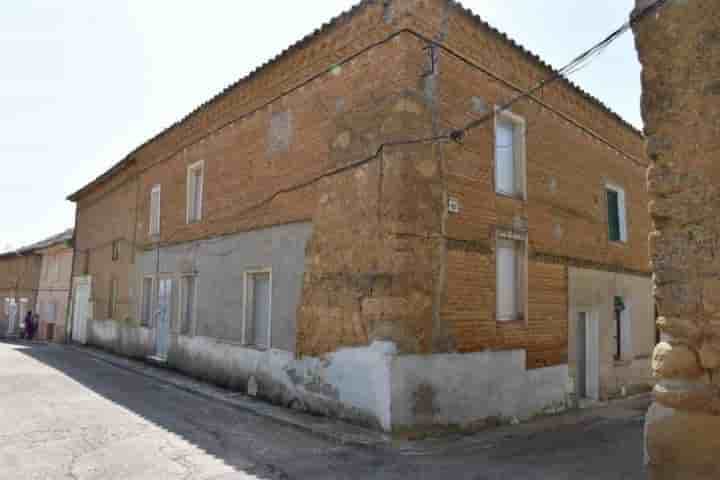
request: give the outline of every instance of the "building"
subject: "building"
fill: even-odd
[[[36,254],[41,255],[42,261],[39,278],[39,285],[35,310],[39,317],[38,339],[54,342],[63,343],[65,339],[67,310],[67,303],[69,298],[72,275],[73,249],[72,245],[73,235],[73,230],[69,229],[34,246]]]
[[[39,315],[40,327],[38,331],[38,339],[63,341],[67,301],[69,294],[73,253],[72,244],[73,230],[71,229],[37,243],[0,255],[0,301],[2,305],[0,312],[0,337],[14,337],[18,335],[25,315],[29,311]]]
[[[0,301],[3,305],[0,309],[0,338],[13,338],[19,335],[22,322],[27,312],[32,310],[36,302],[38,290],[39,274],[41,267],[42,258],[30,249],[25,248],[9,252],[0,255]]]
[[[455,2],[444,0],[365,1],[324,26],[138,148],[107,172],[69,197],[77,206],[73,338],[130,356],[156,359],[174,368],[288,406],[336,416],[388,430],[437,425],[473,426],[488,418],[523,418],[564,408],[574,396],[598,399],[646,387],[654,332],[646,240],[649,229],[644,178],[645,161],[641,134],[597,100],[563,79],[505,109],[499,108],[555,71]]]

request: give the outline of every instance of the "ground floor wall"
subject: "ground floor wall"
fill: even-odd
[[[656,337],[654,307],[651,278],[647,276],[613,273],[586,269],[570,268],[568,273],[570,314],[568,343],[569,349],[569,370],[572,381],[576,383],[578,379],[578,369],[579,347],[578,341],[580,316],[590,311],[598,321],[597,350],[598,354],[599,398],[603,399],[647,389],[652,385],[650,363]]]
[[[37,297],[37,301],[35,309],[39,316],[39,322],[38,339],[61,343],[65,341],[67,310],[67,305],[69,290],[55,289],[51,290],[41,289]]]
[[[33,290],[22,290],[20,291],[0,291],[0,338],[19,335],[21,326],[25,316],[28,311],[33,310],[36,303],[37,292]]]

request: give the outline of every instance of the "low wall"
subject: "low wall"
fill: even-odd
[[[401,428],[427,425],[470,426],[489,417],[525,419],[564,408],[566,404],[568,371],[566,366],[525,370],[525,351],[486,352],[473,354],[418,356],[399,356],[392,342],[376,342],[368,347],[344,349],[321,357],[296,358],[293,353],[277,350],[261,351],[212,338],[173,336],[168,357],[168,366],[189,375],[258,397],[279,405],[346,420],[386,431]],[[92,344],[124,356],[142,358],[152,354],[152,331],[115,321],[93,321],[90,328]]]
[[[489,418],[515,418],[523,420],[542,414],[565,409],[567,402],[568,366],[559,366],[526,371],[526,352],[521,350],[454,354],[423,356],[399,356],[392,361],[392,422],[394,428],[400,428],[427,425],[436,425],[469,427],[474,423]]]

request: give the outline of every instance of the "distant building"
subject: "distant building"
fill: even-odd
[[[77,206],[73,339],[134,357],[149,357],[185,372],[279,403],[393,430],[429,425],[473,425],[487,418],[527,417],[565,407],[573,396],[597,399],[647,388],[654,331],[647,239],[649,228],[642,135],[604,105],[564,79],[500,112],[497,108],[555,71],[455,2],[444,0],[363,1],[142,145],[100,177],[69,197]],[[462,139],[447,134],[475,120],[481,124]]]
[[[39,316],[40,326],[37,338],[48,340],[63,341],[64,335],[67,301],[69,293],[73,252],[72,246],[73,230],[71,229],[40,242],[0,255],[0,337],[15,337],[19,335],[21,326],[28,310]]]

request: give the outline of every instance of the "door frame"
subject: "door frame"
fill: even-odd
[[[170,349],[173,329],[173,319],[175,307],[173,296],[174,296],[177,282],[175,276],[171,274],[154,275],[153,302],[152,328],[153,332],[153,354],[152,358],[163,362],[167,361],[167,357]],[[160,352],[159,344],[160,336],[159,326],[160,306],[160,288],[163,281],[170,281],[170,296],[168,300],[167,325],[167,351],[163,353]]]
[[[586,399],[598,401],[600,397],[600,327],[599,310],[594,307],[576,307],[573,313],[573,320],[575,324],[576,359],[575,363],[576,371],[575,391],[577,400]],[[579,372],[582,364],[585,372]],[[581,376],[584,381],[584,390],[581,382]],[[581,320],[585,325],[580,326]],[[581,355],[584,357],[581,363]],[[581,319],[582,314],[586,315]]]
[[[71,312],[71,324],[70,341],[84,344],[88,344],[88,336],[89,321],[92,317],[93,313],[92,290],[92,276],[84,276],[80,277],[75,277],[73,280]],[[88,303],[85,317],[82,322],[79,322],[77,305],[78,297],[77,293],[79,287],[88,287]]]

